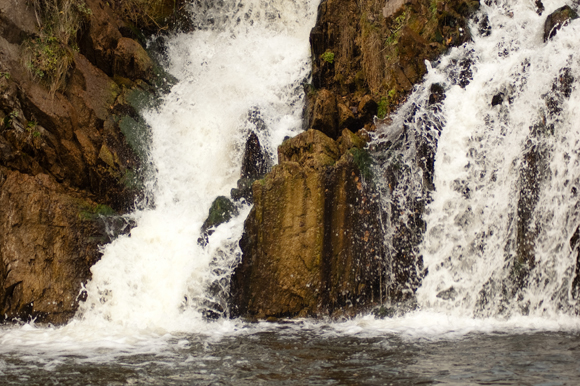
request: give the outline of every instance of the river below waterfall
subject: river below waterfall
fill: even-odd
[[[469,384],[492,385],[576,385],[580,380],[580,339],[577,322],[546,323],[545,319],[503,322],[484,320],[458,320],[427,313],[386,320],[365,318],[339,323],[325,323],[302,320],[285,323],[267,323],[247,324],[231,322],[217,322],[204,334],[164,334],[136,337],[111,337],[100,342],[101,347],[96,347],[95,342],[82,344],[71,336],[62,336],[57,332],[40,329],[19,335],[24,341],[4,341],[0,351],[0,384],[12,385],[255,385],[398,385],[439,384],[460,385]],[[31,341],[32,336],[53,335],[51,342]]]
[[[0,327],[0,384],[53,385],[239,385],[262,384],[289,385],[363,385],[468,384],[580,385],[580,321],[572,284],[577,257],[569,242],[580,221],[576,193],[580,186],[579,117],[580,91],[563,83],[580,77],[580,21],[573,21],[547,43],[542,38],[545,16],[564,4],[559,1],[546,0],[544,17],[537,16],[533,0],[484,2],[472,26],[473,41],[452,50],[439,61],[428,65],[429,72],[390,125],[378,129],[378,142],[407,117],[406,111],[424,111],[432,83],[445,89],[446,97],[436,114],[440,124],[432,194],[425,213],[426,235],[418,247],[427,273],[416,293],[416,309],[398,317],[378,319],[370,315],[339,321],[300,320],[252,323],[224,318],[209,322],[201,316],[204,306],[221,302],[219,295],[208,290],[215,283],[224,283],[241,256],[238,244],[249,205],[240,206],[240,215],[214,232],[204,248],[196,242],[214,197],[228,194],[238,178],[245,139],[253,131],[275,163],[277,146],[286,138],[302,130],[303,85],[310,79],[309,32],[315,23],[317,0],[273,1],[193,2],[196,32],[175,36],[167,42],[168,69],[179,81],[157,107],[143,114],[151,128],[146,189],[149,202],[130,216],[137,227],[103,247],[103,257],[93,268],[93,280],[86,285],[88,296],[74,320],[62,327],[41,327],[28,323]],[[526,161],[529,154],[541,154],[543,162],[537,169],[532,208],[522,209]],[[467,66],[470,79],[458,81],[458,66]],[[525,270],[528,285],[512,286],[513,277],[522,278]],[[527,222],[520,226],[513,221],[524,212]],[[407,122],[420,136],[422,127]],[[532,248],[535,265],[528,264]]]

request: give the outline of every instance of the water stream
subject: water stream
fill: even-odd
[[[433,188],[424,199],[426,232],[415,247],[423,262],[416,310],[394,318],[376,319],[371,314],[344,321],[247,322],[225,319],[205,321],[201,313],[206,304],[221,301],[208,290],[212,283],[223,282],[240,258],[238,243],[249,205],[240,206],[240,215],[214,232],[205,248],[196,242],[214,197],[229,194],[239,176],[244,141],[253,130],[275,163],[277,146],[286,138],[302,131],[303,83],[310,79],[309,33],[316,19],[317,0],[224,0],[210,6],[201,0],[191,3],[196,32],[176,35],[167,42],[168,71],[179,80],[159,107],[144,113],[152,131],[146,187],[155,204],[131,214],[138,226],[103,248],[103,258],[93,268],[93,279],[87,286],[88,298],[72,322],[59,328],[28,324],[0,327],[0,383],[40,385],[195,384],[467,384],[576,384],[580,375],[580,323],[573,285],[577,255],[569,243],[580,221],[577,192],[580,187],[580,91],[567,80],[580,78],[580,21],[573,21],[548,42],[543,42],[543,23],[547,14],[564,4],[560,1],[544,0],[544,16],[537,15],[533,0],[484,2],[472,25],[473,41],[451,51],[437,62],[429,64],[429,74],[388,126],[380,127],[376,138],[392,135],[414,109],[413,139],[428,135],[436,145]],[[421,171],[411,168],[407,192],[395,192],[388,201],[425,193],[412,184],[422,178]],[[443,87],[446,96],[435,112],[427,103],[432,83]],[[458,66],[469,61],[469,71],[465,81],[458,81]],[[486,14],[492,31],[479,27]],[[423,124],[425,116],[437,120],[437,126]],[[414,155],[402,152],[402,160],[410,161]]]

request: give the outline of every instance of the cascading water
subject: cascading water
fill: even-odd
[[[211,203],[218,195],[228,195],[239,177],[243,145],[250,131],[255,132],[271,157],[275,157],[275,149],[285,136],[294,136],[301,127],[302,86],[309,74],[308,34],[313,25],[317,3],[313,1],[274,1],[265,3],[258,1],[228,1],[215,6],[204,2],[194,3],[192,11],[198,32],[175,37],[168,45],[169,69],[179,80],[158,110],[147,112],[146,117],[153,130],[149,158],[154,170],[149,181],[149,188],[154,199],[154,208],[135,213],[137,225],[128,237],[122,237],[105,247],[103,257],[93,268],[93,279],[87,287],[88,297],[81,311],[83,319],[100,318],[138,327],[167,327],[173,329],[185,326],[200,315],[197,309],[207,300],[207,286],[217,278],[211,265],[230,266],[236,262],[236,251],[246,207],[239,218],[213,234],[207,247],[198,246],[197,239]]]
[[[579,177],[577,141],[580,133],[576,121],[579,94],[571,81],[580,77],[580,63],[577,59],[579,26],[574,21],[550,40],[543,42],[545,17],[538,16],[533,2],[498,2],[483,7],[479,29],[472,43],[455,50],[431,71],[427,83],[441,82],[447,90],[442,109],[445,123],[439,139],[435,163],[434,190],[424,218],[428,227],[421,248],[427,274],[417,294],[423,308],[451,311],[455,314],[482,316],[521,314],[554,316],[561,312],[570,313],[576,309],[571,286],[575,274],[576,258],[569,242],[579,222],[576,192]],[[469,83],[463,87],[453,81],[457,64],[471,62]],[[556,1],[544,2],[546,15],[563,5]]]
[[[416,299],[417,310],[384,320],[368,315],[342,322],[300,320],[289,324],[249,323],[228,320],[204,321],[200,309],[219,300],[208,290],[215,282],[227,287],[227,276],[239,258],[238,242],[249,206],[240,206],[240,215],[215,230],[205,248],[196,242],[211,203],[218,195],[228,195],[239,177],[243,146],[250,131],[255,133],[274,163],[278,143],[302,130],[302,83],[308,80],[310,69],[308,39],[316,14],[317,0],[228,0],[209,5],[200,0],[192,3],[196,32],[175,36],[167,42],[168,70],[179,80],[158,108],[144,113],[151,130],[147,191],[155,204],[132,214],[137,226],[105,247],[102,260],[93,268],[93,279],[87,286],[88,298],[73,321],[63,328],[38,328],[31,324],[0,329],[0,379],[16,384],[37,379],[39,384],[50,384],[55,370],[77,383],[110,384],[117,382],[189,384],[234,379],[238,385],[293,380],[299,385],[330,378],[342,383],[382,384],[401,373],[401,384],[453,378],[458,368],[426,373],[470,357],[482,365],[469,365],[462,373],[492,383],[495,378],[475,377],[499,344],[492,334],[498,330],[509,354],[513,342],[552,356],[574,343],[568,332],[580,331],[575,296],[577,226],[580,222],[577,194],[580,183],[580,132],[576,125],[580,94],[575,84],[580,77],[580,21],[573,21],[545,43],[542,38],[545,16],[563,4],[556,0],[545,0],[543,17],[538,16],[533,0],[485,1],[471,25],[473,40],[428,65],[429,72],[388,126],[381,123],[371,146],[376,159],[387,230],[387,294],[403,294],[399,300]],[[525,335],[537,331],[564,331],[562,336]],[[497,376],[501,360],[487,374]],[[573,356],[569,368],[576,369],[577,357]],[[362,380],[361,365],[370,375]],[[114,374],[103,380],[101,371]]]

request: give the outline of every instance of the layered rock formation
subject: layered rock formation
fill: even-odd
[[[36,318],[37,322],[63,323],[74,314],[82,294],[82,284],[90,278],[90,267],[99,259],[98,244],[108,240],[99,219],[105,214],[123,213],[132,206],[139,187],[140,154],[146,141],[147,129],[139,120],[138,109],[153,92],[157,77],[154,63],[139,42],[134,41],[136,29],[121,18],[103,0],[27,2],[12,0],[0,0],[0,320]]]
[[[319,131],[310,130],[284,142],[278,149],[279,162],[265,178],[254,183],[253,188],[254,206],[245,223],[245,232],[240,244],[245,255],[232,280],[233,315],[262,318],[269,317],[296,316],[352,315],[364,308],[380,302],[381,293],[382,263],[381,259],[383,238],[376,198],[369,184],[363,182],[369,167],[362,139],[345,129],[337,142]]]
[[[415,117],[416,110],[409,111],[409,118],[371,149],[376,159],[370,157],[361,142],[346,152],[339,144],[350,138],[368,138],[368,131],[374,131],[377,117],[386,121],[390,112],[394,111],[426,72],[425,60],[433,60],[450,47],[460,45],[470,39],[466,18],[479,7],[479,1],[394,0],[379,1],[325,0],[319,6],[317,23],[310,36],[313,58],[312,84],[306,85],[307,100],[304,117],[305,133],[285,142],[279,149],[279,163],[265,179],[253,184],[255,205],[245,224],[245,233],[240,243],[244,258],[232,277],[232,314],[260,318],[264,317],[354,314],[378,304],[410,301],[420,281],[422,266],[416,248],[424,230],[422,215],[432,189],[433,164],[441,123],[431,117]],[[426,113],[434,116],[445,93],[441,86],[433,85]],[[458,84],[462,87],[469,83],[469,62],[458,63]],[[423,120],[431,127],[434,136],[422,137],[415,132],[414,122]],[[375,186],[370,172],[380,173],[385,186]],[[416,158],[403,165],[404,154],[415,154]],[[413,180],[418,174],[423,178],[418,182]]]

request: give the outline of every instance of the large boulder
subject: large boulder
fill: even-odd
[[[235,271],[232,280],[231,312],[233,316],[256,318],[300,316],[352,315],[381,301],[380,285],[383,273],[382,250],[383,237],[371,181],[364,181],[361,172],[365,165],[357,164],[365,142],[347,130],[337,142],[317,130],[310,130],[282,143],[278,150],[279,163],[265,178],[254,183],[254,206],[245,223],[244,234],[240,243],[243,253],[242,261]]]

